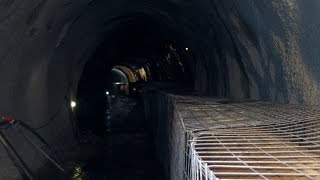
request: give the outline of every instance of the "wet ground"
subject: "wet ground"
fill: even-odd
[[[129,97],[122,97],[114,100],[111,107],[106,110],[107,117],[105,121],[106,127],[105,138],[96,138],[89,135],[83,139],[85,142],[83,146],[82,144],[80,158],[72,162],[73,170],[74,172],[73,179],[82,180],[88,179],[93,180],[161,180],[161,174],[155,159],[155,153],[154,144],[150,129],[146,125],[146,120],[144,117],[144,108],[142,103],[137,98]]]

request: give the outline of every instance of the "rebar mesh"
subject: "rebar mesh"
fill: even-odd
[[[176,95],[172,97],[176,109],[181,119],[187,133],[187,137],[185,169],[185,175],[186,179],[199,180],[230,179],[315,179],[320,177],[320,113],[318,107],[306,106],[282,105],[263,102],[227,100]]]

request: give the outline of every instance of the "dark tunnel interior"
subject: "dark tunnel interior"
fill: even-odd
[[[29,2],[21,0],[0,0],[0,83],[0,116],[0,154],[0,179],[8,180],[29,179],[113,180],[175,179],[198,180],[203,172],[220,174],[237,179],[229,174],[221,171],[218,163],[192,174],[193,170],[203,166],[196,164],[196,158],[203,155],[213,161],[210,156],[220,157],[210,151],[223,143],[228,144],[231,139],[218,140],[205,137],[200,140],[217,143],[211,147],[191,145],[203,130],[213,133],[225,133],[232,129],[222,122],[222,117],[228,119],[227,123],[234,125],[245,120],[246,125],[241,125],[238,136],[257,118],[252,129],[267,128],[266,120],[278,128],[261,130],[266,133],[280,129],[282,134],[287,133],[281,118],[291,114],[289,126],[311,126],[316,130],[290,130],[290,138],[302,138],[304,144],[319,145],[318,137],[299,136],[301,131],[310,131],[315,135],[318,127],[311,115],[317,116],[320,102],[319,80],[320,75],[319,26],[318,20],[320,3],[315,0],[306,1],[296,0],[223,0],[188,1],[184,0],[141,0],[137,1],[121,0],[104,1],[100,0],[34,0]],[[304,155],[315,151],[316,165],[294,169],[284,162],[277,170],[289,169],[294,171],[283,175],[293,177],[304,174],[303,168],[313,168],[320,164],[318,149],[307,149]],[[239,167],[236,172],[264,179],[264,175],[258,175],[261,162],[244,165],[250,167],[250,173]],[[228,159],[228,164],[222,166],[227,169],[239,165]],[[318,169],[305,177],[309,179],[320,175]],[[269,117],[269,107],[276,108]],[[220,126],[214,127],[208,121],[216,122]],[[285,110],[299,108],[292,113]],[[313,120],[304,124],[303,119]],[[204,150],[197,154],[197,148]],[[249,151],[243,151],[239,158]],[[281,116],[281,109],[286,112]],[[209,169],[217,166],[218,170]]]
[[[130,179],[163,179],[161,168],[155,157],[155,145],[153,141],[152,129],[144,117],[144,106],[142,98],[143,87],[155,83],[168,83],[175,84],[176,88],[189,88],[193,86],[193,77],[188,63],[183,61],[183,56],[187,56],[191,53],[187,47],[181,47],[177,46],[179,40],[177,32],[179,30],[170,28],[168,24],[162,23],[155,19],[141,15],[133,15],[128,22],[124,23],[113,29],[106,36],[104,42],[99,45],[85,66],[79,82],[77,97],[78,105],[76,112],[76,117],[80,130],[80,134],[87,133],[96,135],[103,138],[106,141],[104,145],[107,150],[103,151],[101,156],[104,157],[92,162],[90,160],[84,168],[88,168],[89,177],[101,179],[105,178],[116,179],[129,179],[129,175],[120,173],[124,170],[130,174]],[[126,149],[131,149],[132,153],[136,153],[136,158],[126,157]],[[100,164],[99,168],[102,172],[93,171],[93,176],[90,171],[98,166],[93,164]],[[122,86],[119,90],[120,83],[127,83],[120,85],[127,88],[123,93]],[[115,69],[120,71],[115,75]],[[98,174],[104,172],[106,173],[99,176]],[[118,161],[111,161],[116,158]],[[132,166],[139,166],[133,169]],[[107,170],[103,169],[104,166]]]
[[[80,105],[79,109],[83,108],[86,115],[78,115],[82,122],[86,122],[86,119],[105,119],[106,95],[107,89],[111,89],[112,76],[111,71],[115,66],[120,65],[125,67],[132,71],[132,75],[134,80],[130,80],[130,84],[138,86],[138,84],[145,84],[153,82],[170,82],[189,87],[193,87],[193,77],[188,62],[183,62],[184,56],[190,55],[188,51],[183,47],[177,47],[176,42],[179,40],[173,32],[178,30],[173,30],[166,24],[162,24],[156,19],[141,15],[133,15],[128,22],[123,23],[111,30],[106,36],[104,41],[98,46],[85,66],[79,82],[77,97]],[[89,122],[81,126],[94,129],[99,133],[103,132],[103,124]],[[148,69],[148,76],[146,80],[136,77],[140,74],[135,72],[144,67]],[[85,103],[85,107],[80,106]],[[98,121],[101,123],[104,121]]]

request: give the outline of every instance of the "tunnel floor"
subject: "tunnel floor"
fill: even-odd
[[[106,109],[107,117],[105,122],[106,124],[106,134],[102,142],[102,149],[99,153],[95,154],[93,158],[88,159],[83,168],[88,179],[103,180],[107,179],[118,180],[134,180],[161,179],[161,174],[155,158],[155,152],[153,140],[151,133],[146,125],[146,120],[144,116],[144,108],[142,102],[139,98],[131,97],[118,97],[112,104],[111,108]]]
[[[162,92],[158,94],[150,94],[145,102],[138,98],[126,97],[116,98],[110,109],[106,109],[106,136],[95,143],[90,137],[85,138],[90,148],[98,150],[91,152],[92,156],[82,147],[80,156],[82,160],[75,161],[83,170],[85,178],[72,178],[78,180],[85,180],[89,179],[100,180],[118,179],[123,180],[129,179],[138,180],[152,179],[159,180],[165,179],[163,171],[157,163],[155,152],[155,144],[145,114],[144,109],[160,120],[165,119],[157,116],[161,113],[148,110],[151,106],[159,108],[169,106],[164,99],[169,99],[173,109],[171,123],[173,132],[165,144],[158,141],[160,145],[174,147],[176,151],[170,152],[174,160],[167,160],[164,153],[161,157],[172,168],[178,171],[172,171],[171,179],[182,179],[177,177],[186,177],[186,179],[200,179],[204,177],[211,180],[218,179],[315,179],[320,175],[319,134],[319,107],[288,105],[252,100],[211,98],[184,94],[179,95]],[[164,111],[160,111],[165,115]]]

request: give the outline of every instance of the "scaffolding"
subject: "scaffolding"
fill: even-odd
[[[233,100],[231,101],[227,100],[186,96],[178,96],[176,95],[172,97],[176,111],[178,113],[185,130],[187,139],[185,157],[185,179],[194,180],[239,179],[296,179],[300,180],[307,179],[320,179],[320,112],[318,107],[308,106],[285,105],[253,101]]]

